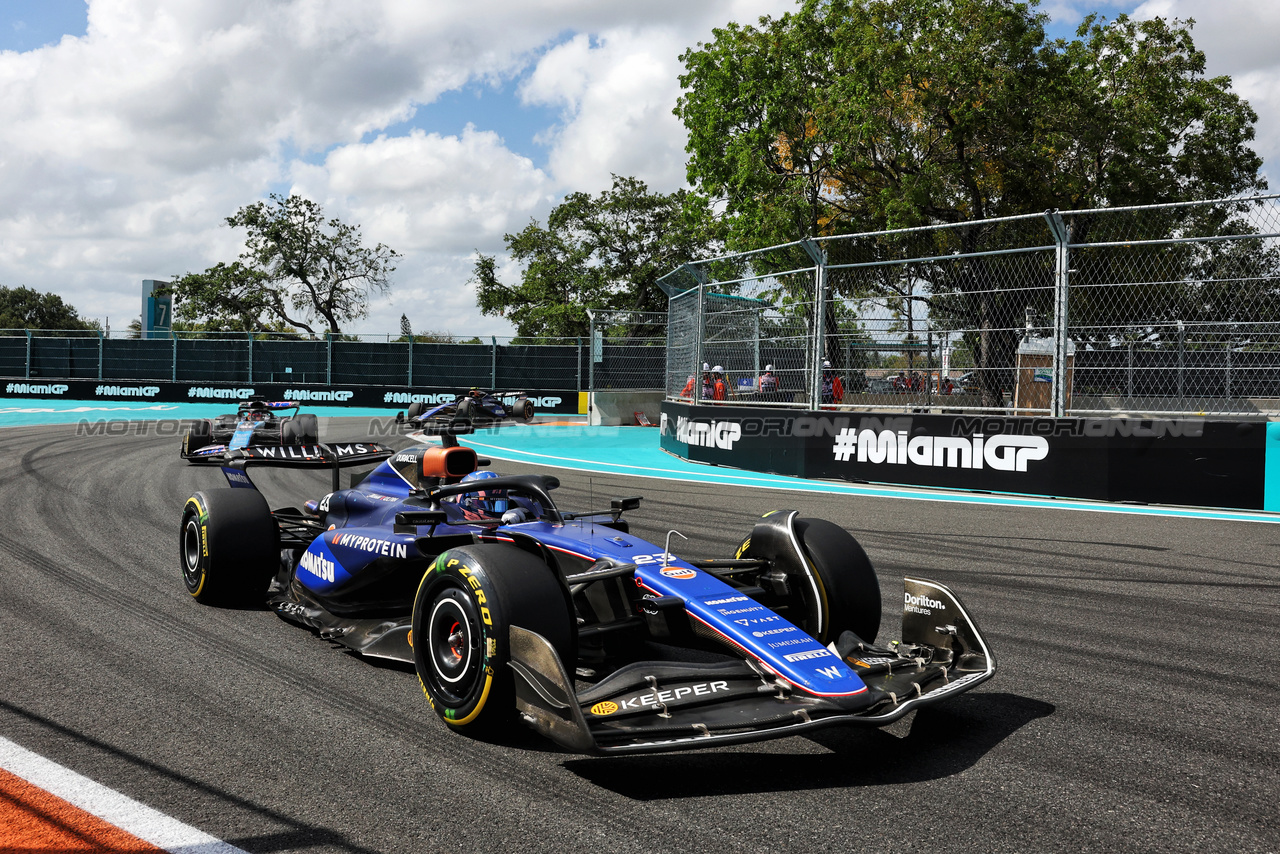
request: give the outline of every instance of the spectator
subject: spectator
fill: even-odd
[[[718,365],[712,369],[712,380],[711,393],[708,398],[715,401],[723,401],[727,399],[727,388],[724,379],[724,368]]]
[[[695,375],[689,375],[686,383],[679,396],[684,399],[692,399],[694,389],[695,379]]]
[[[765,366],[764,372],[759,378],[758,385],[759,391],[763,394],[777,393],[779,386],[778,379],[773,372],[773,365],[769,364]]]
[[[713,389],[713,382],[709,363],[704,362],[703,370],[701,396],[700,400],[707,400],[712,399]]]
[[[829,360],[823,360],[821,403],[839,403],[843,402],[844,393],[843,384],[832,368]]]

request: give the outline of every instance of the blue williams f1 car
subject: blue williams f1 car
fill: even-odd
[[[632,535],[622,513],[638,508],[640,498],[614,498],[608,511],[567,512],[554,504],[555,476],[499,476],[477,468],[488,464],[448,435],[443,447],[415,446],[396,452],[378,444],[318,445],[289,451],[251,446],[226,455],[222,466],[231,488],[197,492],[185,503],[180,530],[180,566],[187,591],[202,603],[268,603],[277,613],[361,654],[412,663],[431,706],[451,729],[482,735],[520,721],[572,751],[600,754],[674,750],[774,738],[836,724],[884,725],[917,708],[963,692],[994,676],[996,659],[959,597],[937,582],[906,578],[901,642],[877,647],[882,602],[876,574],[858,541],[834,524],[782,509],[760,518],[731,559],[684,559],[661,547]],[[333,467],[335,490],[299,508],[270,509],[245,469],[257,464]],[[336,489],[339,467],[382,461],[351,488]]]
[[[414,403],[410,405],[403,420],[413,426],[426,427],[444,427],[458,421],[466,422],[478,426],[489,426],[509,421],[530,422],[534,416],[534,405],[524,391],[493,392],[472,388],[469,392],[459,395],[453,400],[430,407],[423,403]]]

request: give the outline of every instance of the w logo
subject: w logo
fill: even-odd
[[[829,666],[831,667],[819,668],[818,672],[830,679],[835,680],[840,677],[840,670],[838,666]]]

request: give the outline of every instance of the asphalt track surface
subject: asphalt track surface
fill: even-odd
[[[173,435],[77,436],[75,425],[0,430],[0,736],[248,852],[716,851],[1273,852],[1280,850],[1280,671],[1274,650],[1280,599],[1280,527],[1268,524],[809,494],[557,470],[563,507],[597,506],[610,496],[644,494],[644,505],[629,516],[635,533],[659,542],[672,526],[691,538],[683,556],[728,556],[761,511],[789,506],[855,531],[878,568],[885,606],[881,640],[896,636],[904,573],[938,580],[959,592],[999,656],[1000,671],[991,683],[884,729],[847,729],[702,752],[603,758],[571,756],[529,735],[492,745],[447,732],[425,702],[412,671],[365,662],[263,610],[223,610],[198,605],[183,591],[177,563],[177,525],[182,502],[193,489],[221,486],[219,473],[182,464]],[[274,507],[328,492],[323,474],[266,471],[255,475]],[[366,420],[330,421],[328,438],[361,438]],[[494,463],[504,474],[535,470],[524,464]]]

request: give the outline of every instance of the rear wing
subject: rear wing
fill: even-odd
[[[377,442],[331,442],[306,445],[258,445],[225,452],[219,459],[209,461],[219,463],[230,486],[234,488],[255,488],[246,471],[247,467],[266,465],[274,467],[332,469],[334,490],[339,489],[339,475],[342,468],[381,462],[394,454],[395,449]]]
[[[244,412],[248,411],[251,405],[256,402],[265,404],[265,408],[270,411],[287,410],[300,410],[302,404],[298,401],[269,401],[259,395],[251,398],[239,401],[237,415],[243,414]]]

